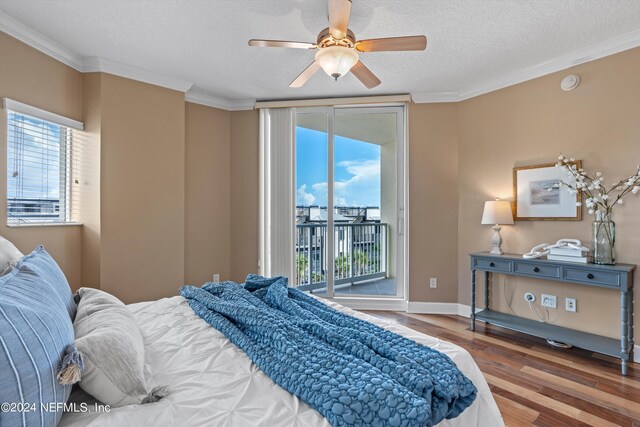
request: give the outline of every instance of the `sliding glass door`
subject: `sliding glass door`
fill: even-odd
[[[404,222],[405,183],[404,174],[404,106],[392,107],[364,107],[296,109],[295,151],[296,206],[295,245],[295,285],[301,289],[331,297],[404,297],[404,253],[405,249]]]

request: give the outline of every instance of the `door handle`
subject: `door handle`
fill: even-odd
[[[398,235],[403,235],[403,230],[404,222],[403,218],[398,218]]]

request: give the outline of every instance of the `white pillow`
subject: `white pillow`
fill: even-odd
[[[11,271],[24,255],[8,240],[0,236],[0,275],[3,275]]]
[[[141,332],[128,308],[116,297],[100,290],[89,288],[80,288],[77,294],[79,299],[77,312],[74,323],[75,345],[82,354],[85,365],[79,385],[85,391],[103,403],[116,407],[128,405],[155,402],[166,395],[166,387],[157,387],[150,391],[150,387],[146,383],[144,373],[144,365],[145,351]]]

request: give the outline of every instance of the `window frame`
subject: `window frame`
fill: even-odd
[[[76,162],[73,157],[78,156],[76,131],[85,129],[83,123],[34,107],[4,97],[3,102],[5,113],[3,118],[6,125],[5,136],[7,161],[5,167],[6,186],[5,203],[6,223],[7,227],[60,226],[74,226],[81,225],[74,216],[74,205],[77,201],[74,196],[78,192],[73,190]],[[9,212],[10,202],[10,176],[9,153],[11,149],[15,147],[15,139],[10,147],[9,141],[10,133],[14,133],[13,138],[15,138],[16,129],[25,118],[37,122],[38,127],[56,126],[59,133],[60,144],[58,164],[59,184],[59,211],[57,216],[47,218],[38,214],[30,216],[26,215],[12,216]],[[42,163],[43,167],[47,161],[43,157]]]

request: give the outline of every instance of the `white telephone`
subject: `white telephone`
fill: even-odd
[[[540,258],[540,257],[548,255],[550,253],[550,249],[555,248],[567,247],[573,249],[585,251],[589,251],[589,248],[582,246],[581,240],[573,239],[560,239],[553,245],[545,243],[536,246],[532,248],[530,252],[523,254],[523,258],[528,259]]]

